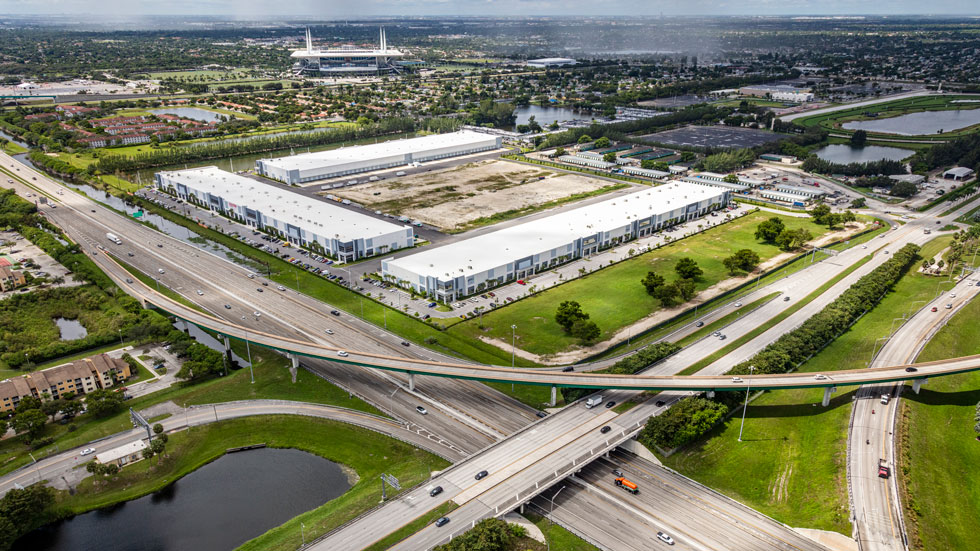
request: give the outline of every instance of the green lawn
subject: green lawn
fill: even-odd
[[[640,282],[649,270],[662,274],[669,282],[678,279],[673,268],[679,258],[690,256],[695,259],[705,273],[696,284],[700,292],[730,276],[721,262],[736,250],[746,248],[753,250],[764,260],[779,254],[778,247],[755,241],[754,232],[758,223],[771,217],[778,217],[791,229],[804,227],[818,237],[827,231],[810,220],[761,212],[756,212],[708,231],[676,242],[569,282],[485,314],[483,318],[484,330],[479,329],[479,320],[473,319],[454,325],[447,332],[474,340],[482,335],[506,341],[511,337],[510,325],[517,325],[517,344],[524,350],[537,354],[552,354],[566,350],[576,345],[578,341],[566,334],[554,320],[554,313],[562,300],[577,300],[602,331],[599,341],[609,338],[616,331],[649,315],[660,308],[659,301],[647,294]],[[629,249],[630,243],[618,246]],[[588,266],[588,270],[595,270],[598,266]]]
[[[684,448],[665,460],[665,464],[791,526],[831,530],[850,535],[845,456],[847,431],[854,389],[846,388],[834,396],[828,408],[821,407],[822,389],[803,389],[768,392],[752,401],[747,411],[743,442],[738,442],[741,408],[737,409],[733,417],[702,440]],[[877,306],[823,350],[800,367],[801,372],[821,373],[866,367],[878,338],[887,335],[895,318],[905,316],[911,307],[922,307],[917,301],[934,296],[939,279],[920,275],[913,266]],[[949,240],[942,237],[925,244],[922,256],[936,254]]]
[[[566,551],[595,551],[597,548],[586,542],[577,536],[560,526],[551,522],[546,518],[535,513],[525,512],[523,516],[535,524],[541,530],[549,544],[551,549]]]
[[[160,489],[209,462],[223,455],[228,448],[257,443],[265,443],[272,447],[301,449],[353,468],[359,476],[359,482],[343,495],[311,511],[304,513],[244,544],[241,549],[294,550],[301,544],[300,523],[304,524],[307,538],[315,538],[375,506],[380,498],[380,489],[377,480],[382,472],[394,474],[406,489],[428,479],[431,472],[449,466],[445,460],[401,442],[368,430],[332,421],[284,416],[232,420],[194,428],[172,435],[167,445],[168,453],[164,458],[153,458],[129,466],[102,486],[95,488],[91,477],[82,482],[73,496],[64,491],[59,493],[57,505],[67,513],[76,513],[134,498]]]
[[[980,532],[976,529],[980,511],[980,445],[973,430],[976,407],[980,400],[980,373],[972,373],[931,379],[916,396],[908,387],[903,392],[900,429],[901,469],[906,523],[912,549],[928,549],[967,550],[980,549]],[[975,299],[952,317],[951,321],[937,333],[920,354],[918,361],[929,361],[980,353],[980,302]]]
[[[7,142],[0,150],[10,155],[14,155],[24,153],[28,151],[27,149],[17,144],[11,142]]]

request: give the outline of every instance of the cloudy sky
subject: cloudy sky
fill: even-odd
[[[929,2],[913,0],[689,0],[685,2],[658,0],[318,0],[127,0],[0,0],[0,14],[82,14],[94,16],[126,16],[155,14],[178,15],[223,15],[232,18],[251,18],[263,16],[286,17],[312,16],[321,19],[343,18],[361,16],[430,15],[485,15],[508,16],[533,15],[700,15],[758,15],[895,14],[951,14],[980,15],[980,0],[936,0]]]

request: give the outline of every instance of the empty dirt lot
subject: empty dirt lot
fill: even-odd
[[[347,188],[331,190],[333,194],[363,205],[370,209],[409,217],[437,227],[445,231],[457,231],[476,225],[474,221],[500,213],[515,211],[563,199],[576,194],[590,193],[615,184],[581,175],[557,172],[549,169],[500,160],[483,160],[443,170],[386,179],[382,181],[365,183]]]

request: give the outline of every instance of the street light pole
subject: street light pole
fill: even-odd
[[[553,518],[554,501],[560,493],[567,486],[563,486],[549,499],[551,506],[549,516],[549,521],[550,525],[554,525],[553,524],[552,516]],[[546,538],[548,549],[550,551],[550,541]]]
[[[751,380],[749,380],[747,384],[747,388],[746,393],[745,402],[743,406],[743,412],[739,435],[738,440],[740,443],[742,440],[742,432],[744,428],[744,423],[747,407],[747,401],[749,396],[750,390],[750,384]],[[749,367],[750,372],[749,376],[751,376],[755,366],[751,365]]]

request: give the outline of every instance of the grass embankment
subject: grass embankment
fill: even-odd
[[[378,504],[380,489],[376,481],[382,472],[395,475],[407,489],[429,478],[431,472],[445,468],[448,462],[429,453],[371,431],[332,421],[288,416],[269,416],[225,421],[171,434],[165,455],[131,465],[110,479],[86,478],[77,488],[75,495],[60,492],[56,503],[66,513],[78,513],[142,496],[162,488],[224,454],[228,448],[264,442],[271,447],[300,449],[353,468],[359,476],[359,482],[343,495],[311,511],[304,513],[244,544],[241,549],[294,550],[301,544],[300,522],[304,524],[306,537],[315,538]],[[105,482],[96,487],[95,481]]]
[[[28,149],[12,142],[9,142],[0,147],[0,150],[10,155],[14,155],[28,152]]]
[[[835,395],[826,409],[821,406],[823,389],[798,389],[767,392],[752,401],[747,411],[742,443],[738,442],[740,410],[705,438],[664,459],[666,465],[791,526],[830,530],[851,535],[846,477],[846,439],[854,388]],[[878,338],[887,335],[895,318],[905,316],[917,302],[934,296],[938,279],[918,274],[913,266],[880,303],[828,346],[800,367],[799,372],[822,373],[866,367]],[[924,257],[938,252],[945,245],[940,237],[925,245],[920,255]]]
[[[976,468],[980,463],[980,444],[973,429],[975,412],[980,399],[980,372],[930,379],[917,396],[908,387],[902,392],[898,445],[904,511],[911,549],[937,549],[960,550],[980,549],[980,532],[976,529],[980,511],[980,473]],[[931,361],[980,353],[980,301],[974,299],[954,316],[930,341],[919,356],[918,361]]]
[[[255,383],[251,384],[248,368],[230,372],[225,376],[186,386],[179,385],[125,402],[125,406],[139,410],[158,403],[170,400],[181,406],[250,399],[282,399],[340,406],[379,415],[384,414],[356,397],[351,398],[342,389],[304,370],[298,370],[297,383],[293,384],[287,368],[288,360],[269,350],[251,347],[254,364]],[[33,451],[34,457],[39,458],[132,428],[127,410],[110,417],[99,420],[88,414],[76,417],[71,425],[48,424],[42,437],[53,437],[53,443]],[[21,437],[0,440],[0,476],[30,463],[29,449],[23,443]],[[246,355],[244,343],[233,342],[233,350],[242,357]]]
[[[383,537],[371,545],[365,548],[364,551],[383,551],[420,530],[429,524],[444,516],[459,507],[454,502],[449,501],[430,511],[418,517],[394,532]]]
[[[699,234],[681,239],[655,250],[598,270],[594,262],[586,262],[586,267],[594,272],[483,315],[483,330],[476,318],[453,325],[447,332],[476,341],[481,335],[507,342],[511,336],[511,325],[517,325],[518,343],[523,350],[537,354],[553,354],[575,347],[579,341],[566,333],[554,320],[554,313],[561,301],[576,300],[602,331],[598,341],[610,338],[616,331],[641,319],[660,309],[659,301],[650,296],[640,282],[650,270],[663,275],[670,281],[677,279],[674,268],[679,258],[692,257],[705,273],[697,280],[696,290],[703,291],[722,280],[730,277],[722,262],[736,250],[746,248],[755,251],[764,261],[781,253],[776,246],[759,242],[753,236],[758,223],[772,217],[779,217],[789,229],[806,228],[815,236],[823,235],[827,229],[813,223],[810,219],[785,216],[757,211]],[[616,247],[628,249],[636,245],[627,243]]]

